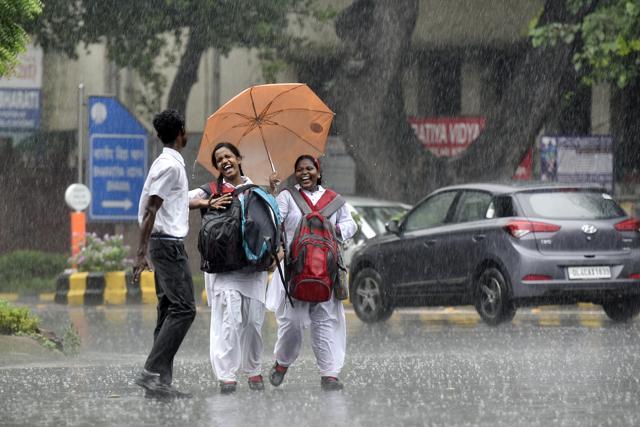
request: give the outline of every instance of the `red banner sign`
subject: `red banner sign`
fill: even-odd
[[[408,121],[425,148],[430,150],[433,154],[439,157],[450,157],[455,156],[463,152],[480,134],[485,127],[485,117],[429,117],[425,118],[409,117]],[[512,179],[519,180],[529,180],[532,176],[532,153],[530,149],[523,159]]]
[[[429,118],[422,118],[410,117],[409,122],[418,137],[422,142],[425,148],[429,149],[435,155],[441,157],[449,157],[457,155],[464,151],[479,135],[485,126],[485,117],[457,117],[445,118],[441,117]]]

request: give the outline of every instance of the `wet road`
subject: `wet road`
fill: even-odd
[[[368,325],[362,323],[349,311],[348,315],[348,353],[342,378],[347,388],[342,392],[322,392],[307,335],[302,356],[290,371],[281,387],[276,389],[267,384],[264,392],[250,392],[243,377],[236,395],[220,395],[208,360],[208,312],[201,310],[176,360],[174,385],[194,393],[193,399],[165,402],[145,398],[139,388],[129,383],[143,363],[151,342],[156,310],[149,306],[74,308],[52,305],[33,306],[47,328],[61,331],[70,320],[78,327],[82,338],[81,355],[58,362],[10,365],[0,359],[0,425],[249,425],[282,426],[305,425],[435,425],[458,426],[639,425],[640,369],[640,320],[623,326],[610,323],[598,307],[570,308],[520,309],[513,323],[494,328],[483,325],[470,307],[397,311],[387,323]],[[265,329],[264,375],[271,364],[275,332],[275,319],[268,313]]]

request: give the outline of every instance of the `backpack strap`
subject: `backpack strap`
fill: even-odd
[[[327,218],[328,218],[340,209],[347,201],[341,196],[336,194],[336,196],[326,205],[318,212]]]
[[[208,183],[199,187],[199,189],[203,190],[205,193],[207,197],[210,197],[212,193],[213,195],[213,190],[212,186],[215,184],[211,183]]]
[[[301,190],[297,191],[295,190],[289,190],[296,203],[305,215],[315,211],[328,218],[340,209],[346,202],[344,198],[333,191],[325,188],[325,192],[318,201],[316,205],[314,206],[311,201]]]
[[[302,211],[303,215],[307,215],[312,212],[313,212],[312,208],[309,203],[304,197],[301,192],[294,188],[292,189],[286,189],[291,195],[298,208]]]
[[[255,184],[247,184],[236,187],[233,191],[231,195],[235,197],[244,192],[253,188],[259,188],[259,186]]]
[[[206,194],[208,198],[213,194],[218,195],[230,193],[235,191],[227,185],[219,186],[217,181],[214,181],[203,185],[198,188],[202,189]]]

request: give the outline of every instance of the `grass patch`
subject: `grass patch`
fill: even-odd
[[[33,315],[27,307],[17,307],[4,300],[0,299],[0,334],[7,335],[24,336],[34,338],[43,346],[51,350],[59,350],[68,355],[72,355],[77,354],[80,346],[80,340],[79,335],[75,327],[71,323],[66,329],[63,334],[63,338],[59,339],[55,334],[49,331],[42,330],[40,327],[40,320],[37,316]]]
[[[22,250],[0,255],[0,292],[13,292],[25,295],[34,295],[43,292],[53,292],[56,288],[56,282],[57,276],[63,272],[67,266],[67,257],[61,254],[36,251],[30,251]]]

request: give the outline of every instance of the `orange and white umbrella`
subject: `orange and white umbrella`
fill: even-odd
[[[198,163],[217,176],[218,172],[212,164],[211,157],[213,149],[219,142],[229,142],[235,145],[241,153],[243,170],[256,184],[267,185],[272,172],[277,171],[282,180],[293,173],[295,159],[302,154],[309,154],[319,158],[324,152],[327,138],[334,114],[324,103],[306,84],[294,83],[258,85],[248,88],[229,101],[208,118],[206,124],[197,158]]]

